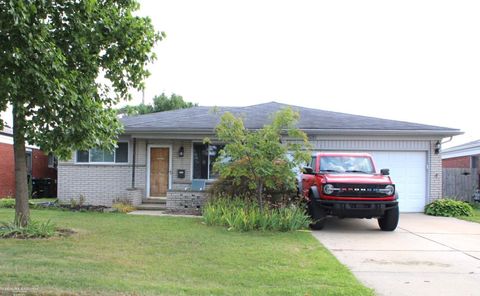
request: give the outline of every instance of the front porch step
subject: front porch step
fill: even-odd
[[[165,204],[157,203],[143,203],[135,207],[139,210],[146,210],[159,211],[166,210],[166,206]]]
[[[142,204],[166,204],[166,198],[145,198],[143,199],[142,200]]]

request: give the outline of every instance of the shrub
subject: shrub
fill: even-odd
[[[80,194],[78,200],[73,198],[70,199],[70,207],[73,208],[82,208],[84,206],[86,199],[84,195]]]
[[[465,202],[446,198],[443,199],[438,199],[429,204],[425,208],[425,213],[429,215],[438,216],[454,217],[463,216],[473,216],[473,209],[471,205]]]
[[[269,203],[274,195],[268,195],[269,191],[281,191],[288,190],[295,191],[296,174],[294,170],[304,163],[310,161],[310,154],[307,150],[310,146],[307,135],[295,126],[299,119],[299,113],[289,108],[284,108],[273,115],[270,124],[265,124],[262,129],[252,130],[245,128],[241,117],[236,117],[232,113],[226,112],[221,116],[220,123],[215,127],[216,137],[227,144],[219,151],[219,155],[213,166],[213,171],[218,172],[221,177],[228,181],[233,181],[234,187],[241,186],[246,190],[251,191],[249,196],[255,196],[261,209]],[[282,137],[288,135],[289,141],[282,141]],[[203,142],[211,142],[206,137]]]
[[[128,213],[136,210],[136,209],[133,205],[125,203],[114,203],[112,206],[112,208],[116,210],[117,212],[124,213]]]
[[[6,198],[4,199],[0,199],[0,208],[14,208],[15,206],[15,199],[11,198]]]
[[[236,197],[232,199],[223,197],[210,200],[203,208],[203,217],[206,224],[211,225],[226,226],[229,230],[244,231],[258,230],[265,231],[290,231],[307,228],[311,221],[309,216],[306,213],[303,207],[293,204],[279,208],[265,208],[262,212],[257,202],[250,200]]]
[[[118,198],[113,200],[112,208],[117,212],[124,213],[128,213],[133,211],[137,209],[132,205],[130,201],[126,199],[122,199]]]
[[[241,178],[236,183],[234,179],[229,177],[225,178],[220,176],[217,180],[210,185],[207,191],[210,196],[235,196],[244,199],[253,199],[255,196],[255,190],[249,187],[248,180]],[[269,203],[279,207],[295,202],[299,202],[304,199],[300,197],[296,188],[289,188],[280,185],[273,189],[264,188],[263,192],[266,199]]]
[[[27,227],[23,227],[18,225],[12,222],[0,222],[0,238],[19,238],[23,239],[32,238],[46,238],[54,236],[56,233],[56,229],[55,225],[49,220],[45,222],[30,221]]]
[[[3,198],[5,199],[0,199],[0,208],[15,208],[15,199],[13,198]],[[29,205],[31,206],[35,206],[35,204],[31,201],[29,201]]]

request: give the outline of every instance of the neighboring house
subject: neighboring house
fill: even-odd
[[[480,184],[480,171],[478,170],[480,157],[480,140],[475,141],[456,146],[443,150],[441,154],[442,160],[442,166],[444,170],[444,185],[443,190],[445,196],[454,196],[468,201]]]
[[[15,196],[15,167],[14,160],[13,137],[12,129],[8,127],[4,127],[4,129],[0,131],[0,198],[5,197],[11,197]],[[27,156],[27,172],[29,180],[36,179],[50,179],[54,182],[56,182],[57,176],[57,171],[55,167],[55,160],[53,156],[48,156],[36,147],[27,144],[26,148]]]
[[[142,197],[167,197],[167,208],[195,206],[194,200],[200,197],[188,191],[194,179],[206,180],[207,184],[216,178],[211,166],[223,145],[215,141],[214,130],[222,113],[228,111],[243,117],[245,126],[250,129],[258,129],[270,121],[272,113],[286,107],[291,107],[300,113],[298,127],[307,133],[316,151],[359,151],[371,153],[377,162],[377,170],[388,167],[400,193],[400,210],[406,212],[421,212],[428,201],[442,197],[442,171],[439,147],[443,138],[462,134],[455,129],[354,115],[286,105],[274,102],[244,107],[198,107],[123,118],[125,133],[120,137],[117,149],[112,153],[96,149],[75,152],[71,160],[59,163],[59,198],[63,203],[82,196],[87,204],[111,205],[113,198],[130,198],[134,204],[142,203]],[[205,137],[212,138],[212,145],[202,144]]]
[[[442,166],[445,168],[468,168],[466,169],[474,168],[478,168],[480,155],[480,139],[472,142],[467,143],[442,150],[441,156],[442,158]]]

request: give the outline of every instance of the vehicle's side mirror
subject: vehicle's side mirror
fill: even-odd
[[[390,173],[389,169],[381,169],[380,173],[382,174],[380,175],[389,175]]]
[[[303,170],[304,174],[314,174],[314,172],[313,168],[306,166],[307,167],[303,167]]]

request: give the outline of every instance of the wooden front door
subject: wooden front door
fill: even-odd
[[[169,178],[169,148],[151,148],[150,155],[150,196],[155,197],[165,197],[168,188]]]

